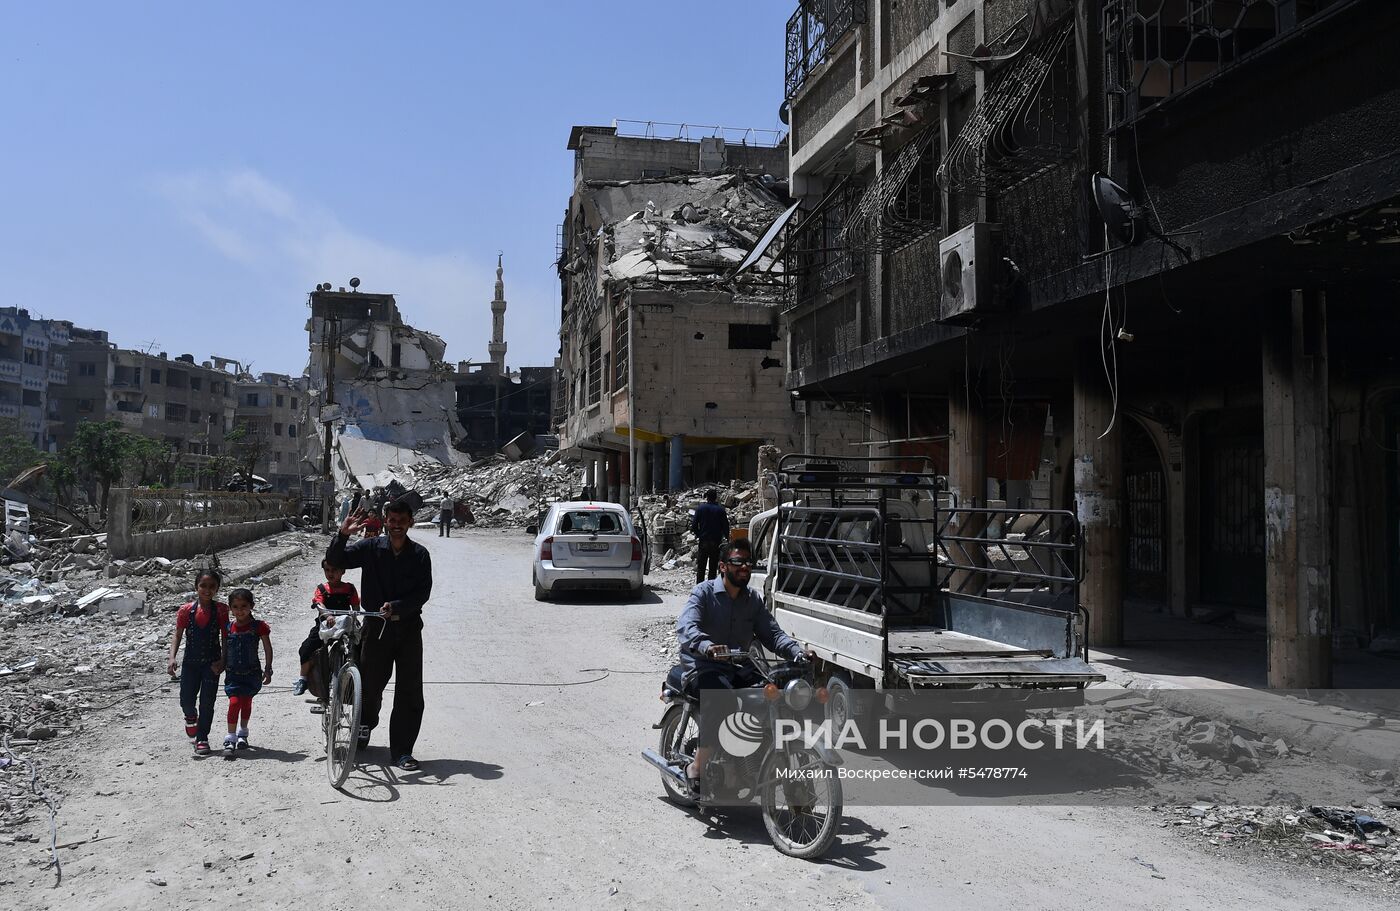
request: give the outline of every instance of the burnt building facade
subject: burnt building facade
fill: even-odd
[[[1091,642],[1116,646],[1143,610],[1183,617],[1225,611],[1256,619],[1267,632],[1265,676],[1272,687],[1331,684],[1334,649],[1365,646],[1379,631],[1400,625],[1400,368],[1393,349],[1400,255],[1400,85],[1386,57],[1400,38],[1400,6],[1373,0],[1247,0],[1223,5],[1176,0],[872,0],[800,3],[788,25],[786,105],[791,117],[791,191],[804,202],[788,246],[789,388],[805,399],[839,398],[870,409],[874,454],[933,455],[960,503],[1007,499],[1076,511],[1084,538],[1084,588]]]

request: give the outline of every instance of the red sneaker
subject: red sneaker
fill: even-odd
[[[211,751],[207,740],[197,740],[194,746],[194,752],[196,756],[208,756]]]
[[[185,733],[192,744],[195,741],[197,733],[197,718],[185,718]]]

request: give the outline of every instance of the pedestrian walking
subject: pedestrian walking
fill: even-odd
[[[186,735],[193,744],[195,756],[207,756],[210,752],[208,737],[213,722],[219,677],[224,668],[224,642],[228,621],[228,605],[215,600],[221,584],[221,576],[215,570],[202,570],[195,579],[196,596],[194,600],[182,606],[177,613],[175,634],[172,638],[167,671],[173,677],[179,672],[180,704],[184,717]],[[183,662],[176,663],[182,640],[186,641]]]
[[[360,585],[363,608],[367,611],[360,660],[364,686],[359,747],[364,748],[379,720],[383,694],[392,674],[396,680],[393,707],[389,728],[390,753],[397,767],[408,772],[420,768],[412,755],[424,713],[422,611],[432,591],[432,569],[428,549],[410,540],[407,533],[412,524],[412,510],[403,501],[393,501],[386,507],[385,536],[349,542],[350,537],[359,530],[363,515],[349,516],[327,550],[326,558],[334,567],[362,569]]]
[[[725,508],[717,503],[717,490],[710,489],[705,492],[705,502],[697,507],[692,518],[691,529],[698,539],[697,571],[696,584],[717,577],[721,545],[727,542],[729,535],[729,520]]]
[[[224,741],[225,759],[232,759],[236,750],[248,747],[248,728],[253,699],[263,685],[270,684],[273,673],[273,654],[269,625],[253,616],[254,596],[248,588],[234,589],[229,598],[229,618],[225,643],[226,667],[224,688],[229,702],[227,714],[227,735]],[[265,655],[265,664],[260,669],[257,654],[260,643]]]

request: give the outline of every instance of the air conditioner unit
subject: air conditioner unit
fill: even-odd
[[[1006,304],[1005,289],[999,286],[1001,247],[1001,224],[976,222],[941,240],[939,245],[941,288],[939,321],[956,324],[971,324],[986,314],[1003,310]]]

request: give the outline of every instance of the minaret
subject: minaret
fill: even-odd
[[[498,254],[498,264],[496,272],[495,297],[491,303],[492,317],[492,339],[488,346],[490,357],[499,375],[504,376],[506,371],[505,358],[507,347],[504,337],[504,317],[507,304],[504,295],[503,268],[500,254]]]

